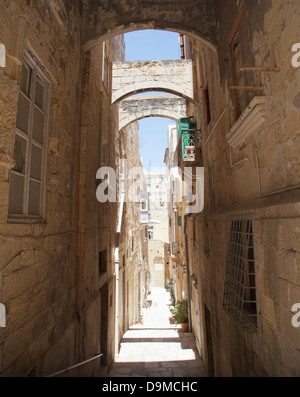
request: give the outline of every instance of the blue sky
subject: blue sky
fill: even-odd
[[[180,59],[179,33],[154,30],[143,30],[125,34],[126,56],[126,61],[147,60],[163,60]],[[148,170],[152,167],[163,168],[165,165],[163,161],[167,142],[167,132],[169,124],[174,124],[174,121],[166,118],[154,118],[153,117],[143,119],[139,121],[140,137],[140,153],[143,158],[144,168]]]
[[[156,30],[141,30],[139,31],[131,32],[124,35],[126,48],[126,61],[147,60],[161,60],[180,59],[180,46],[178,41],[179,35],[178,33]]]

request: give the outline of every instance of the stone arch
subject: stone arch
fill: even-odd
[[[193,85],[192,60],[167,60],[165,61],[146,61],[120,62],[114,63],[113,68],[112,93],[112,104],[121,101],[128,97],[138,93],[156,91],[161,91],[170,93],[176,95],[193,102]]]
[[[158,114],[144,115],[137,118],[128,122],[126,125],[122,126],[120,124],[120,131],[122,131],[131,124],[140,120],[153,117],[159,117],[168,119],[172,120],[177,121],[177,118],[168,114],[163,114],[163,112],[162,112]]]
[[[186,102],[183,98],[167,95],[152,95],[150,96],[139,96],[128,99],[121,102],[119,108],[119,129],[122,130],[132,123],[145,118],[154,117],[161,117],[171,119],[177,121],[180,117],[184,117],[186,113]]]
[[[195,101],[191,96],[187,95],[180,91],[176,90],[176,85],[168,84],[168,82],[157,85],[152,85],[144,87],[143,83],[138,83],[130,85],[125,92],[121,89],[116,92],[112,97],[112,103],[122,101],[131,96],[136,94],[148,92],[152,92],[156,91],[169,93],[183,98],[188,101],[193,102]]]
[[[100,41],[108,39],[114,36],[137,30],[152,29],[173,31],[187,35],[193,38],[204,41],[210,48],[215,48],[217,41],[217,31],[213,0],[158,0],[154,1],[144,0],[104,0],[100,1],[92,0],[86,0],[85,5],[82,11],[83,22],[81,32],[83,50],[87,51]]]

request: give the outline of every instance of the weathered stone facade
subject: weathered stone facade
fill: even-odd
[[[6,46],[6,68],[0,68],[1,96],[1,219],[0,300],[6,307],[6,328],[0,328],[0,371],[5,376],[47,375],[92,357],[98,352],[105,354],[102,358],[72,371],[72,375],[99,375],[100,365],[104,372],[112,361],[121,335],[137,318],[139,309],[138,294],[139,282],[137,258],[134,254],[141,243],[139,203],[128,204],[127,213],[123,219],[123,237],[136,227],[134,246],[125,237],[119,253],[122,259],[120,297],[131,304],[121,308],[119,332],[115,332],[115,262],[114,251],[116,243],[118,203],[99,203],[96,198],[96,188],[100,181],[95,180],[97,171],[101,166],[109,166],[118,171],[121,152],[129,154],[129,169],[139,161],[137,126],[131,126],[123,131],[123,146],[121,151],[119,134],[118,105],[110,106],[112,62],[124,60],[124,42],[121,36],[105,42],[105,59],[103,41],[83,55],[80,42],[80,14],[77,1],[71,7],[62,2],[26,2],[13,1],[0,4],[0,8],[3,18],[0,30],[0,39]],[[47,74],[51,83],[49,135],[47,144],[46,213],[44,219],[29,217],[8,218],[10,168],[14,166],[15,135],[20,74],[25,49]],[[107,65],[106,75],[103,69]]]
[[[176,120],[177,121],[181,116],[186,114],[186,100],[177,96],[169,95],[145,95],[141,96],[136,96],[129,99],[125,100],[120,103],[119,112],[120,126],[119,124],[120,131],[129,124],[140,119],[148,117],[163,117]]]
[[[292,67],[292,46],[298,31],[299,5],[295,2],[286,3],[278,1],[259,4],[244,1],[247,21],[249,27],[254,70],[247,72],[254,77],[251,90],[255,98],[237,120],[234,109],[234,91],[228,52],[228,39],[232,31],[242,3],[233,1],[224,8],[221,1],[215,1],[215,7],[218,23],[222,32],[216,53],[195,40],[193,44],[195,64],[195,97],[200,106],[190,108],[190,115],[195,116],[202,131],[202,148],[205,171],[205,208],[202,214],[196,215],[188,221],[188,246],[190,262],[190,275],[194,274],[197,286],[191,285],[191,291],[193,327],[195,334],[201,334],[201,351],[210,375],[223,376],[298,376],[300,367],[299,344],[299,328],[294,327],[291,322],[293,316],[292,307],[299,299],[299,155],[299,95],[300,71]],[[240,332],[238,326],[222,309],[232,219],[247,219],[252,221],[253,229],[257,309],[257,329],[255,333]],[[195,300],[199,299],[200,323],[197,317]],[[210,96],[207,103],[207,89]],[[208,102],[210,115],[208,120]]]
[[[213,0],[195,0],[183,1],[171,0],[162,2],[156,1],[130,0],[120,4],[119,0],[107,0],[99,2],[92,0],[84,0],[82,3],[83,16],[82,33],[82,43],[84,50],[88,49],[92,46],[99,40],[132,31],[143,29],[152,29],[169,30],[183,33],[200,38],[205,41],[211,46],[215,45],[218,36],[216,26]]]
[[[68,36],[60,24],[49,5],[44,2],[35,2],[35,6],[28,6],[24,1],[1,2],[0,9],[1,16],[0,39],[6,46],[6,67],[0,69],[1,89],[1,243],[0,269],[1,273],[0,300],[5,304],[7,313],[7,327],[0,330],[0,366],[2,374],[10,376],[33,374],[45,374],[77,360],[77,353],[75,349],[77,324],[75,304],[76,288],[76,241],[77,219],[74,209],[76,193],[75,180],[77,166],[74,158],[78,127],[78,100],[81,89],[80,72],[81,53],[78,26],[80,17],[75,4],[66,10],[68,21]],[[47,222],[10,222],[7,218],[9,193],[9,169],[15,165],[14,155],[15,135],[20,70],[25,46],[47,72],[52,82],[52,98],[48,148],[47,193]]]
[[[113,64],[113,84],[112,103],[118,102],[128,97],[142,92],[155,91],[165,91],[187,99],[193,102],[193,87],[192,64],[191,60],[172,60],[168,61],[145,61],[117,62]]]
[[[181,265],[177,286],[178,296],[190,286],[193,331],[197,338],[199,350],[211,376],[299,376],[299,329],[292,324],[292,306],[299,301],[299,146],[299,99],[300,69],[292,65],[292,45],[299,41],[299,2],[274,0],[258,1],[215,0],[163,1],[116,1],[12,0],[0,2],[0,43],[5,46],[5,64],[0,69],[0,138],[0,301],[6,308],[6,327],[0,329],[0,373],[4,376],[44,376],[103,352],[103,358],[73,371],[71,375],[92,376],[104,374],[117,352],[121,334],[137,320],[143,296],[140,259],[147,269],[145,229],[139,222],[139,203],[126,203],[123,211],[121,237],[117,233],[119,203],[99,203],[96,199],[96,171],[104,165],[119,171],[119,159],[127,157],[129,168],[139,163],[136,124],[119,134],[118,104],[112,104],[112,62],[124,61],[124,48],[121,33],[146,28],[167,29],[190,35],[193,43],[194,95],[185,95],[191,99],[189,115],[194,116],[202,133],[202,155],[205,172],[205,207],[202,213],[189,218],[187,228],[187,246],[184,237],[185,202],[177,209],[182,218],[176,229],[177,253],[183,266],[188,251],[190,279],[185,277],[187,269]],[[223,309],[232,223],[234,219],[250,222],[253,251],[246,260],[255,264],[256,318],[255,333],[240,332],[238,325]],[[179,92],[168,86],[162,87],[155,83],[137,89],[162,89]],[[249,57],[239,64],[242,42]],[[21,195],[14,195],[12,188],[14,178],[27,183],[13,185]],[[42,168],[41,175],[30,172],[32,163]],[[36,139],[42,130],[43,142]],[[118,99],[135,91],[125,91]]]
[[[168,227],[167,196],[167,174],[162,170],[159,172],[145,172],[145,176],[147,180],[147,184],[149,195],[149,202],[150,216],[148,228],[149,238],[148,246],[149,250],[149,265],[151,281],[151,286],[156,287],[165,287],[165,278],[167,255],[166,257],[165,246],[169,241]]]

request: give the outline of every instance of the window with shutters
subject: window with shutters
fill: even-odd
[[[38,64],[29,53],[25,50],[23,64],[21,70],[16,124],[14,156],[15,160],[15,166],[10,170],[9,181],[9,198],[8,219],[13,221],[23,219],[39,220],[45,218],[46,172],[49,117],[50,95],[50,81]]]

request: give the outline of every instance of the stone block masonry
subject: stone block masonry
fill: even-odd
[[[165,91],[182,97],[193,102],[193,85],[192,60],[173,60],[171,61],[149,61],[119,62],[113,64],[113,80],[112,103],[122,100],[129,96],[142,92],[151,91]]]
[[[6,308],[6,327],[0,331],[0,376],[43,376],[84,360],[101,351],[107,357],[73,372],[71,376],[97,376],[113,360],[119,336],[136,320],[141,299],[140,246],[139,216],[138,205],[125,205],[120,250],[120,294],[117,302],[114,285],[114,256],[117,208],[115,204],[99,205],[95,198],[97,169],[103,165],[118,168],[119,160],[128,156],[131,164],[137,163],[137,132],[133,126],[124,134],[119,134],[118,102],[133,94],[151,90],[168,91],[198,105],[188,107],[202,131],[202,152],[207,182],[205,186],[205,210],[187,227],[191,273],[199,282],[192,286],[193,329],[201,338],[203,362],[209,373],[220,376],[300,376],[299,328],[293,326],[294,308],[299,296],[299,136],[299,69],[293,66],[293,44],[299,40],[299,0],[280,1],[192,0],[123,0],[52,0],[0,1],[0,44],[5,47],[5,62],[0,69],[0,301]],[[25,152],[28,193],[31,165],[39,162],[39,156],[28,158],[33,151],[23,149],[27,145],[40,145],[16,126],[20,88],[27,104],[29,79],[19,77],[25,53],[34,65],[32,77],[45,75],[50,87],[48,135],[43,150],[45,163],[43,185],[47,200],[41,217],[9,213],[11,170],[17,165],[20,178]],[[222,308],[223,291],[231,221],[237,218],[252,220],[257,301],[257,330],[251,334],[241,333],[235,322]],[[193,60],[124,63],[124,43],[118,34],[148,28],[171,30],[191,36],[193,49]],[[236,22],[242,22],[245,16],[246,22],[240,30],[246,39],[232,43],[248,52],[253,66],[258,67],[251,79],[258,89],[252,95],[265,97],[264,116],[255,121],[245,136],[239,127],[237,143],[233,148],[227,138],[239,116],[247,107],[246,94],[234,99],[229,43],[230,37],[236,38]],[[177,234],[180,256],[184,258],[182,226]],[[185,288],[184,265],[177,290]],[[33,110],[42,97],[38,95],[29,99]],[[102,82],[102,77],[110,77],[113,72],[114,91],[109,81]],[[259,72],[263,67],[277,67],[276,72]],[[114,318],[114,308],[118,305],[121,316]],[[23,120],[30,114],[21,106]],[[244,14],[237,20],[242,6],[246,7]],[[22,202],[24,209],[29,199],[29,194]],[[102,73],[102,64],[107,66],[106,73]]]
[[[119,114],[120,118],[119,125],[120,130],[124,129],[128,124],[146,117],[164,117],[176,120],[186,115],[186,100],[179,97],[167,95],[156,95],[151,96],[146,96],[130,98],[121,102],[119,108]]]
[[[65,10],[68,21],[68,36],[58,22],[48,2],[26,2],[12,1],[0,3],[0,13],[3,19],[0,29],[0,40],[6,47],[6,66],[0,69],[0,101],[1,111],[0,134],[0,236],[0,302],[4,302],[6,309],[6,327],[0,330],[0,372],[5,376],[25,376],[29,373],[37,375],[44,373],[46,362],[57,368],[74,359],[74,355],[62,343],[60,352],[51,363],[47,355],[49,351],[69,329],[73,329],[70,341],[75,339],[75,326],[71,326],[74,314],[73,305],[76,249],[74,252],[75,222],[76,214],[71,210],[75,202],[75,191],[74,178],[75,174],[76,120],[80,82],[80,61],[81,52],[78,29],[80,15],[74,4]],[[51,144],[47,158],[48,162],[47,175],[47,208],[45,216],[47,220],[8,219],[9,183],[9,170],[15,166],[15,136],[21,66],[25,49],[51,80],[51,118],[49,124],[49,140]]]
[[[131,0],[126,0],[121,2],[118,0],[103,0],[100,2],[93,0],[85,0],[81,35],[83,48],[86,50],[90,48],[102,39],[106,39],[116,35],[136,30],[145,29],[151,29],[170,30],[189,34],[193,37],[197,37],[205,42],[212,47],[216,44],[218,36],[216,26],[213,0],[171,0],[165,1]]]

